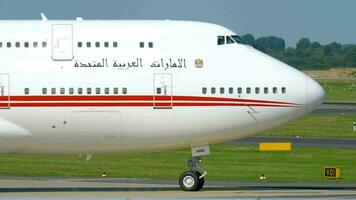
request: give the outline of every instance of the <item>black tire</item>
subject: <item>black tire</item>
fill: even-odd
[[[198,188],[201,186],[201,182],[199,179],[199,178],[198,174],[191,171],[187,171],[183,173],[182,174],[179,179],[179,184],[182,190],[187,191],[197,191],[201,189],[202,188]]]

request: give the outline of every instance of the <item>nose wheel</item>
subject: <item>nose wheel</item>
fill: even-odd
[[[187,171],[183,173],[182,174],[179,179],[179,184],[182,190],[187,191],[198,191],[202,189],[204,185],[204,177],[200,177],[203,176],[198,172],[191,171]]]

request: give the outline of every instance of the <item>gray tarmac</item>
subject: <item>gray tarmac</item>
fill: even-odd
[[[258,146],[260,142],[291,142],[293,147],[320,147],[341,148],[356,148],[356,132],[355,134],[355,139],[335,139],[313,138],[301,138],[293,137],[295,138],[289,137],[260,137],[262,136],[251,137],[245,138],[227,143],[227,144],[238,145],[247,145]]]
[[[89,179],[46,178],[23,178],[19,177],[11,178],[2,178],[0,181],[0,199],[99,199],[229,199],[233,198],[246,199],[291,199],[298,198],[307,199],[311,198],[316,199],[328,198],[349,199],[356,198],[356,184],[333,184],[327,183],[323,184],[303,183],[271,183],[263,181],[259,182],[216,181],[207,181],[206,186],[203,191],[195,192],[182,192],[175,181],[143,179],[129,179],[111,178]]]
[[[324,103],[317,109],[311,114],[338,114],[342,115],[347,114],[356,114],[356,103]]]

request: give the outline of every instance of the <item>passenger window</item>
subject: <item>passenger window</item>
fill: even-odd
[[[242,94],[242,89],[243,88],[239,87],[237,89],[238,94]]]
[[[29,46],[29,42],[25,42],[24,45],[25,48],[28,48]]]
[[[78,94],[83,94],[83,88],[78,88]]]
[[[226,44],[230,44],[234,43],[234,40],[229,36],[227,36],[226,39]]]
[[[42,94],[47,94],[47,88],[42,88]]]
[[[33,47],[36,48],[38,47],[38,42],[33,42]]]
[[[11,48],[11,42],[7,42],[7,47],[10,48]]]
[[[224,94],[225,91],[223,87],[221,87],[220,90],[220,94]]]
[[[86,44],[87,48],[90,48],[91,46],[91,42],[87,42]]]
[[[105,48],[108,48],[109,46],[109,42],[105,42],[104,45]]]
[[[144,48],[144,42],[140,42],[139,44],[140,48]]]
[[[60,88],[60,94],[65,94],[65,88]]]
[[[225,36],[218,36],[217,39],[217,44],[220,45],[224,45],[225,43]]]
[[[113,47],[116,48],[118,47],[118,43],[117,42],[113,42]]]
[[[16,48],[19,48],[20,46],[20,42],[16,42],[15,44]]]
[[[110,89],[109,88],[105,88],[105,94],[109,94],[110,93]]]
[[[153,48],[153,43],[151,42],[149,42],[149,48]]]
[[[229,94],[233,94],[233,87],[230,87],[229,90]]]
[[[202,89],[202,94],[206,94],[207,93],[207,89],[208,88],[204,87]]]
[[[42,47],[45,48],[47,47],[47,42],[42,42]]]
[[[77,44],[79,48],[82,48],[83,45],[82,42],[78,42],[78,44]]]
[[[56,94],[56,88],[51,88],[51,94]]]
[[[87,92],[86,90],[87,94],[91,94],[92,93],[92,89],[91,88],[87,88]]]
[[[100,88],[96,88],[95,92],[96,90],[96,94],[100,94]]]
[[[251,88],[249,87],[246,88],[246,93],[249,94],[251,93]]]
[[[74,94],[74,88],[69,88],[69,94]]]
[[[258,87],[255,88],[255,93],[258,94],[260,93],[260,88]]]
[[[95,47],[99,48],[100,46],[100,42],[96,42],[95,45]]]
[[[286,88],[284,87],[282,87],[282,93],[285,94],[286,92]]]
[[[123,94],[127,94],[127,88],[125,86],[123,89],[122,87],[122,92]]]
[[[156,94],[161,94],[161,88],[157,88],[156,90]]]
[[[273,93],[276,94],[277,92],[277,88],[275,87],[273,87]]]
[[[118,94],[118,88],[113,88],[113,92],[114,94]]]
[[[2,48],[2,42],[0,42],[0,48]]]
[[[27,96],[29,93],[29,88],[25,88],[24,91],[24,92]]]
[[[268,94],[269,90],[266,86],[264,89],[264,94]]]
[[[211,94],[215,94],[216,92],[216,88],[214,87],[212,88],[211,89]]]

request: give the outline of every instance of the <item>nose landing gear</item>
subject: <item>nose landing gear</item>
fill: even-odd
[[[205,182],[204,177],[208,174],[205,170],[204,171],[200,165],[201,161],[202,163],[200,156],[206,155],[210,154],[209,146],[207,145],[203,145],[205,146],[196,147],[192,147],[192,157],[187,161],[187,165],[190,170],[191,171],[186,171],[182,173],[179,179],[179,184],[182,190],[187,191],[198,191],[202,189],[204,185]]]

